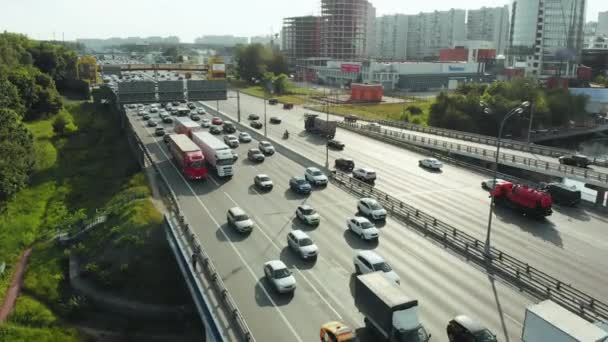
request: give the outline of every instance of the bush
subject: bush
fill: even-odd
[[[42,327],[48,327],[54,324],[57,319],[51,311],[47,307],[35,300],[25,295],[22,295],[18,297],[14,310],[9,317],[10,322],[41,328]]]
[[[55,133],[59,136],[72,134],[78,130],[77,126],[73,123],[73,118],[69,112],[62,110],[56,117],[53,121],[52,126]]]
[[[420,117],[414,117],[411,121],[412,124],[415,124],[420,125],[422,123],[422,119],[421,121]]]
[[[407,112],[408,111],[413,115],[419,115],[423,113],[422,109],[420,107],[413,105],[411,105],[406,108]]]
[[[0,325],[0,341],[21,342],[29,342],[33,341],[40,342],[74,342],[78,341],[78,335],[75,330],[71,329],[51,328],[37,328],[23,327],[10,323],[7,323]]]

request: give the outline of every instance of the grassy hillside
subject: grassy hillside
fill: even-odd
[[[9,318],[10,323],[0,327],[0,340],[6,336],[11,337],[6,341],[75,341],[80,338],[74,329],[66,328],[65,323],[83,318],[87,311],[86,302],[71,292],[67,283],[67,261],[70,253],[77,253],[90,270],[89,274],[101,289],[134,299],[151,300],[158,297],[162,303],[188,303],[189,299],[174,259],[164,239],[161,224],[161,215],[147,198],[150,194],[145,177],[131,154],[116,117],[107,109],[89,103],[75,102],[67,105],[65,110],[58,114],[69,118],[72,128],[62,135],[53,131],[54,117],[28,124],[35,137],[36,169],[29,186],[4,205],[0,214],[0,262],[4,260],[9,266],[5,275],[0,277],[0,295],[2,299],[10,280],[13,265],[24,248],[34,245],[25,277],[22,295],[18,298],[15,309]],[[92,219],[98,210],[134,197],[139,199],[115,208],[105,225],[94,231],[82,242],[71,249],[65,250],[49,240],[60,231],[77,231],[83,220]]]

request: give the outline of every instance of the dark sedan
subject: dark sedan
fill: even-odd
[[[345,146],[341,141],[331,139],[327,141],[327,146],[334,149],[343,150]]]
[[[250,126],[256,129],[261,129],[263,126],[263,124],[259,121],[251,121]]]

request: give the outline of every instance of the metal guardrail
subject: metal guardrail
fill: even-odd
[[[496,158],[496,151],[488,149],[431,138],[418,136],[413,134],[384,129],[373,128],[370,126],[365,126],[358,123],[352,123],[338,122],[339,127],[347,129],[373,137],[383,137],[423,147],[466,156],[494,162]],[[546,174],[577,179],[584,182],[602,187],[608,187],[608,174],[587,169],[563,165],[558,163],[553,163],[501,152],[499,158],[499,162],[506,165],[513,166]]]
[[[517,286],[520,290],[524,290],[532,295],[541,299],[550,299],[571,311],[590,321],[608,320],[608,305],[573,287],[492,246],[489,258],[484,253],[484,242],[417,209],[366,183],[357,180],[340,171],[332,171],[330,178],[334,184],[359,196],[372,197],[379,201],[392,216],[411,225],[427,237],[431,238],[445,247],[449,248],[486,269],[491,274],[497,275]]]
[[[453,130],[429,126],[424,126],[416,124],[383,120],[373,120],[369,122],[376,122],[382,125],[388,126],[401,129],[405,129],[447,137],[484,144],[495,146],[497,145],[497,138],[484,135]],[[508,139],[501,139],[501,147],[554,157],[558,157],[565,154],[571,154],[575,152],[570,150],[532,144],[528,144],[524,142]]]
[[[187,246],[196,256],[198,264],[202,266],[204,274],[214,290],[218,299],[220,300],[227,315],[235,325],[242,340],[248,342],[255,342],[255,339],[238,308],[234,300],[227,289],[209,256],[200,244],[194,233],[191,229],[183,214],[175,194],[169,185],[168,181],[160,171],[149,152],[131,126],[130,122],[127,117],[128,127],[140,150],[143,152],[145,159],[153,168],[161,180],[161,184],[164,189],[165,198],[172,217],[177,218],[176,221],[181,231],[187,238],[186,240]]]

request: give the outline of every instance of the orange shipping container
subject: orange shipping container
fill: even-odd
[[[381,102],[383,94],[383,86],[379,84],[360,84],[353,83],[351,86],[351,95],[350,102]]]

